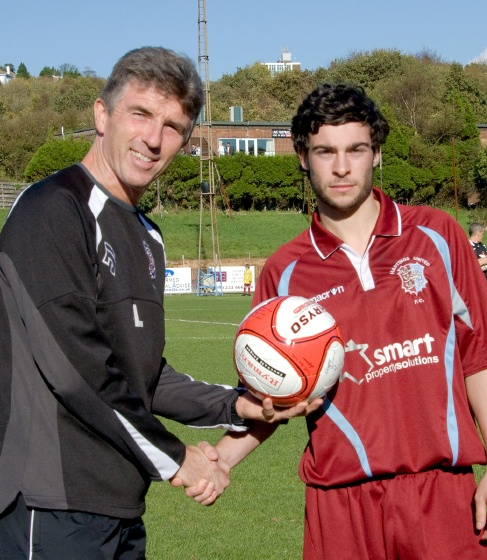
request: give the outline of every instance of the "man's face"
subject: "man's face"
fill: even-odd
[[[178,100],[167,96],[151,86],[147,88],[134,81],[128,83],[124,88],[121,96],[110,114],[102,100],[97,100],[95,104],[95,117],[97,130],[101,138],[101,152],[95,173],[96,178],[116,197],[135,205],[152,181],[164,172],[186,142],[194,123],[184,112]]]
[[[373,170],[379,160],[379,154],[372,151],[371,130],[369,126],[354,122],[341,125],[322,125],[316,134],[309,135],[309,150],[307,154],[300,153],[301,166],[309,172],[309,176],[312,187],[318,199],[318,207],[330,209],[341,214],[351,215],[371,194],[373,183]]]
[[[482,242],[485,230],[478,230],[474,235],[474,242],[478,243]]]

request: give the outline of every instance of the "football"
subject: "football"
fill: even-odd
[[[286,407],[291,406],[303,400],[311,401],[326,394],[338,380],[342,370],[345,352],[341,334],[334,318],[319,304],[306,298],[297,296],[280,296],[268,300],[255,307],[243,320],[238,328],[234,348],[234,359],[239,378],[245,386],[258,398],[271,397],[276,406]]]

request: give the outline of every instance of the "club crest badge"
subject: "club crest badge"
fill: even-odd
[[[427,281],[424,272],[424,266],[416,262],[409,262],[411,263],[404,264],[397,268],[397,273],[400,278],[402,283],[402,287],[406,293],[410,293],[416,295],[426,287]]]

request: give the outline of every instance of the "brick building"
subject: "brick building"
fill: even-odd
[[[211,126],[202,125],[202,135],[201,150],[202,155],[207,155],[209,142],[208,137],[208,130],[211,135],[211,144],[214,156],[225,155],[225,149],[229,146],[230,154],[241,152],[252,155],[265,155],[270,156],[295,153],[291,139],[290,122],[237,122],[213,121]],[[200,146],[200,125],[197,123],[188,144],[184,147],[185,153],[191,153],[191,146]]]

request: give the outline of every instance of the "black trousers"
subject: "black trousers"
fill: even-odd
[[[20,493],[17,499],[0,517],[0,560],[138,560],[145,560],[146,532],[141,518],[129,520],[81,512],[33,509],[27,507]]]

